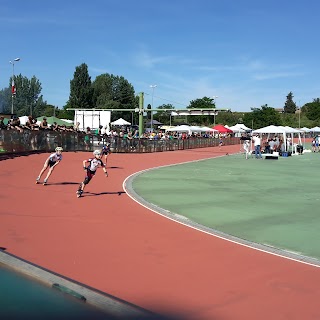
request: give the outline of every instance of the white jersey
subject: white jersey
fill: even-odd
[[[243,147],[246,152],[249,152],[250,148],[250,142],[247,140],[245,140],[243,144]]]
[[[254,142],[254,144],[255,148],[256,146],[260,146],[261,145],[261,141],[260,137],[256,136],[252,138]]]
[[[97,168],[101,167],[105,167],[105,165],[102,161],[101,159],[93,158],[89,159],[86,161],[90,163],[88,167],[87,167],[91,172],[95,172],[97,169]]]
[[[49,161],[54,162],[61,161],[62,159],[62,154],[52,153],[49,157]]]

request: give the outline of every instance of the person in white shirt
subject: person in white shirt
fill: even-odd
[[[36,180],[36,184],[38,184],[42,175],[47,169],[48,168],[50,168],[46,177],[44,180],[43,185],[46,185],[48,180],[54,169],[62,160],[62,151],[63,151],[62,147],[56,147],[55,149],[55,153],[52,153],[46,160],[43,167],[38,176]]]
[[[248,158],[249,153],[250,155],[250,141],[248,140],[244,140],[243,144],[243,148],[245,152],[245,156],[247,160]]]
[[[255,158],[258,159],[262,159],[261,150],[261,140],[258,134],[255,137],[254,135],[252,139],[254,143],[255,153]]]

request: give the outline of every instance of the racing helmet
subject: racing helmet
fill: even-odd
[[[63,148],[61,147],[56,147],[55,150],[57,152],[62,152],[63,150]]]
[[[101,155],[101,151],[99,150],[95,150],[93,153],[94,156],[98,156],[96,155],[100,156]]]

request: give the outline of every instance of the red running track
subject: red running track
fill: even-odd
[[[0,246],[6,247],[8,252],[48,269],[154,312],[178,316],[183,319],[257,319],[261,320],[280,319],[320,319],[318,300],[320,296],[320,268],[300,263],[255,250],[223,240],[171,221],[139,205],[123,192],[122,184],[126,177],[135,172],[151,167],[212,157],[239,151],[239,145],[221,148],[210,148],[150,154],[112,154],[108,161],[109,178],[105,178],[101,170],[87,187],[85,197],[77,200],[75,192],[79,182],[83,180],[82,161],[91,153],[64,153],[63,162],[55,169],[48,186],[36,185],[35,180],[48,154],[25,156],[0,162],[0,175],[2,184],[0,196],[1,201]]]

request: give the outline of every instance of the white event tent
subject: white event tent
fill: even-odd
[[[116,126],[132,125],[131,124],[131,123],[127,121],[122,118],[120,118],[115,121],[111,122],[111,125]]]
[[[300,128],[301,131],[307,133],[311,132],[312,130],[306,127],[302,127],[304,128]]]
[[[310,132],[315,132],[319,133],[320,131],[320,127],[317,126],[312,128],[311,127]]]
[[[271,134],[281,134],[283,138],[283,142],[285,147],[285,151],[288,151],[287,144],[287,134],[291,136],[292,145],[291,143],[292,150],[292,154],[293,153],[297,152],[295,150],[296,145],[293,144],[293,136],[294,134],[298,134],[299,142],[301,145],[301,134],[300,136],[301,131],[287,126],[285,126],[287,127],[270,125],[270,126],[265,127],[252,131],[253,134],[268,134],[268,136]]]
[[[191,134],[191,131],[190,126],[184,125],[178,125],[180,126],[176,126],[168,129],[165,131],[174,132],[188,132],[188,134]]]
[[[181,125],[177,126],[166,129],[166,131],[179,132],[188,132],[188,133],[190,136],[192,132],[217,132],[217,130],[207,127],[192,126],[184,125]]]
[[[205,132],[217,132],[219,131],[212,128],[204,126],[205,127],[201,127],[202,131]]]
[[[253,129],[249,128],[243,124],[239,124],[237,123],[236,125],[229,127],[228,128],[232,130],[234,132],[243,133],[249,131],[253,131],[251,130]]]

